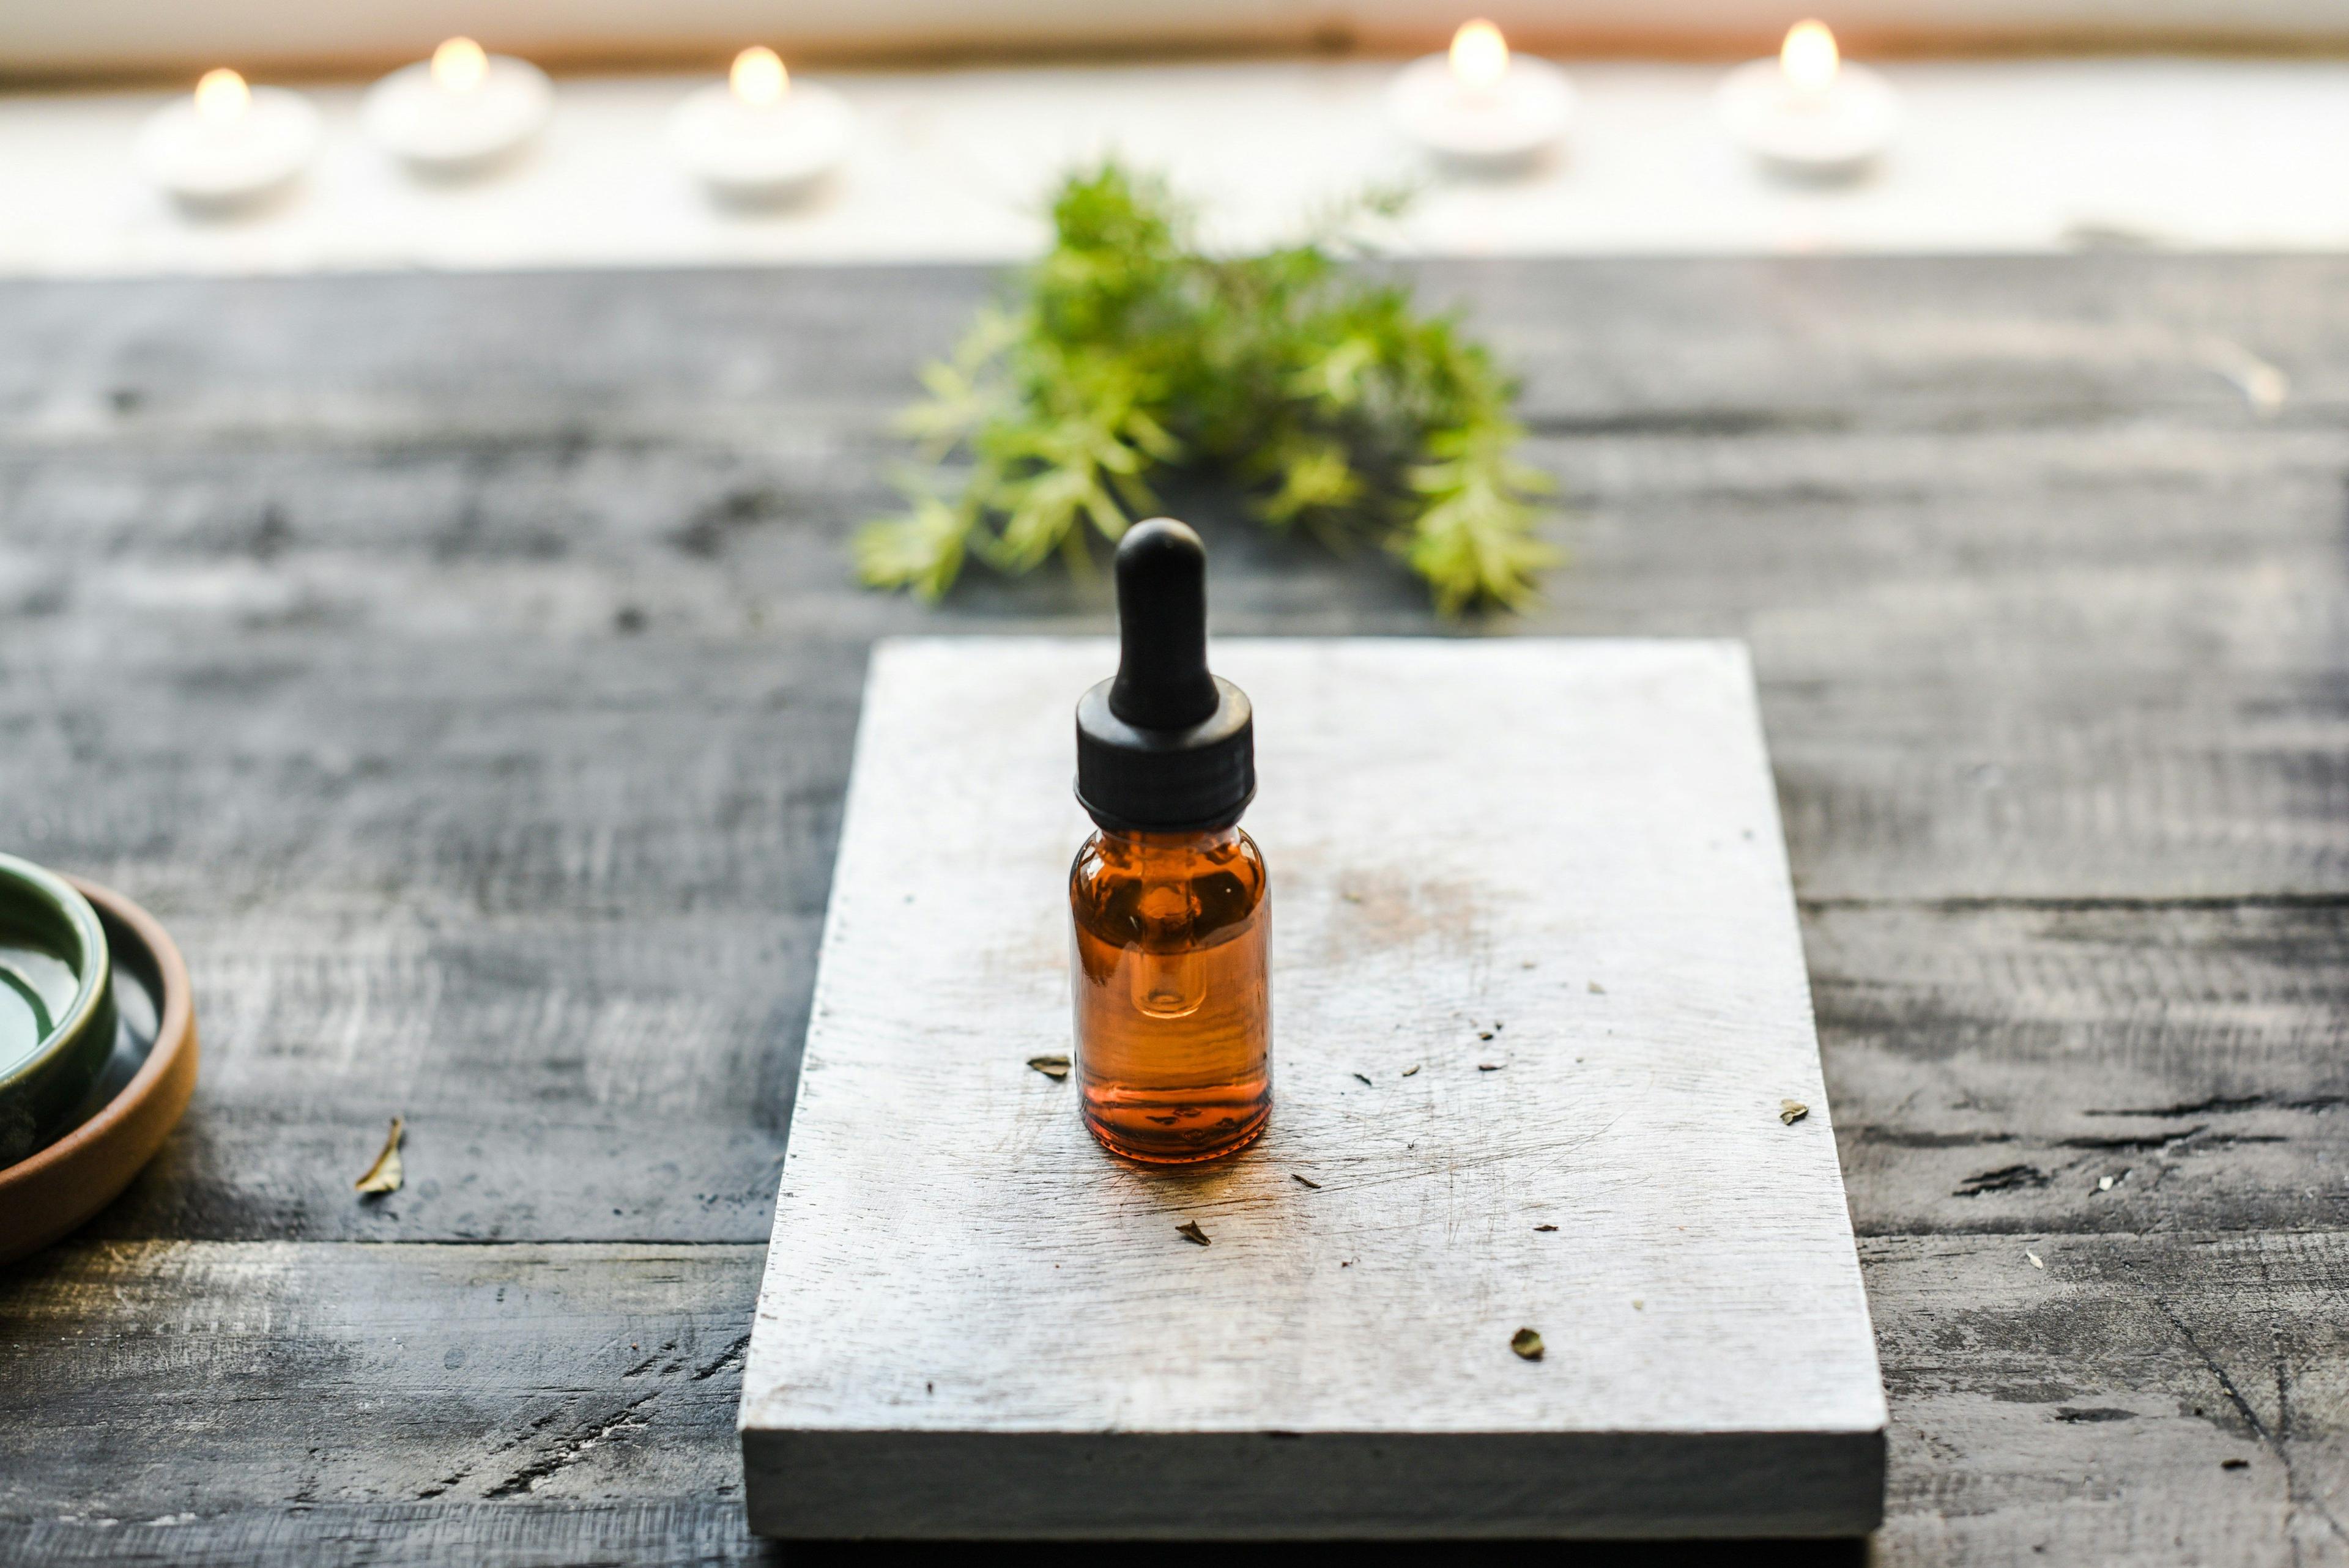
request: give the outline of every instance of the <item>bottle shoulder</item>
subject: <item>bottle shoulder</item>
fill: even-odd
[[[1131,882],[1157,883],[1195,881],[1204,878],[1233,879],[1260,893],[1269,879],[1263,851],[1251,836],[1235,827],[1214,840],[1193,843],[1156,842],[1143,846],[1098,830],[1088,837],[1077,851],[1071,870],[1071,884]]]
[[[1261,850],[1248,834],[1233,829],[1206,841],[1136,844],[1133,841],[1097,832],[1088,839],[1076,853],[1070,877],[1072,908],[1080,924],[1112,941],[1169,940],[1183,933],[1194,943],[1205,943],[1258,916],[1268,891],[1268,874]]]

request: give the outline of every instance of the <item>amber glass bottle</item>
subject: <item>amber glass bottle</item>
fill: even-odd
[[[1235,826],[1195,833],[1097,832],[1081,850],[1071,875],[1075,938],[1075,1007],[1082,1113],[1096,1137],[1118,1153],[1154,1162],[1205,1160],[1239,1148],[1264,1129],[1271,1101],[1268,934],[1265,866],[1254,841]]]
[[[1183,1164],[1226,1155],[1251,1141],[1266,1126],[1271,1105],[1269,941],[1267,869],[1255,842],[1237,826],[1254,792],[1252,711],[1243,692],[1209,674],[1206,657],[1204,550],[1192,530],[1165,519],[1131,529],[1116,554],[1122,655],[1118,676],[1090,690],[1078,706],[1078,797],[1101,829],[1081,849],[1071,872],[1076,1065],[1085,1124],[1108,1149],[1141,1161]]]

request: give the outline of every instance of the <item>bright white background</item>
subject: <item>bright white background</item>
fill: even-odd
[[[129,162],[132,136],[162,92],[0,96],[0,273],[50,274],[1022,258],[1041,242],[1040,194],[1058,170],[1112,148],[1163,170],[1206,204],[1227,241],[1289,232],[1309,211],[1374,180],[1429,179],[1416,212],[1388,239],[1403,251],[1456,253],[1878,251],[2025,252],[2121,244],[2260,249],[2349,247],[2349,62],[2090,58],[2073,61],[1889,65],[1908,105],[1905,127],[1881,170],[1850,188],[1800,189],[1763,177],[1717,131],[1710,100],[1720,67],[1568,63],[1582,98],[1567,154],[1521,180],[1461,182],[1434,176],[1386,126],[1381,97],[1392,61],[1107,66],[826,74],[860,116],[858,150],[830,187],[805,205],[747,216],[713,207],[670,161],[661,133],[667,111],[697,77],[564,78],[543,143],[495,177],[449,186],[413,180],[357,134],[355,87],[320,89],[328,141],[305,182],[265,211],[224,222],[187,218],[140,183]]]
[[[197,62],[257,67],[386,62],[419,55],[452,32],[552,63],[582,59],[629,65],[724,58],[744,43],[763,38],[795,54],[1056,48],[1267,46],[1295,47],[1342,40],[1378,49],[1437,43],[1468,14],[1464,0],[7,0],[0,5],[0,73],[182,69]],[[2209,43],[2272,46],[2349,42],[2349,0],[1475,0],[1510,36],[1541,47],[1680,54],[1754,48],[1774,40],[1806,9],[1818,12],[1848,39],[1869,47],[2137,46]]]

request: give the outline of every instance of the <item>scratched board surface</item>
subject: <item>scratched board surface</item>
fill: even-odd
[[[1195,1171],[1142,1171],[1102,1153],[1078,1123],[1073,1088],[1025,1064],[1070,1048],[1067,864],[1088,829],[1068,789],[1072,698],[1116,666],[1109,642],[939,638],[883,645],[871,675],[761,1306],[744,1377],[745,1475],[754,1525],[790,1536],[1859,1534],[1879,1517],[1884,1407],[1825,1099],[1786,867],[1744,649],[1724,642],[1327,640],[1220,642],[1213,662],[1252,696],[1261,787],[1247,820],[1271,867],[1277,1115],[1240,1157]],[[1510,1347],[1527,1326],[1549,1346],[1537,1363]],[[917,1462],[938,1478],[908,1496],[902,1476]]]
[[[0,845],[128,890],[171,926],[194,971],[206,1058],[193,1109],[154,1168],[85,1233],[0,1280],[0,1562],[498,1564],[766,1561],[744,1520],[736,1411],[871,645],[907,632],[1105,634],[1107,584],[973,578],[936,609],[861,593],[846,576],[850,531],[892,502],[893,413],[996,284],[986,271],[928,267],[0,284]],[[2031,259],[1492,261],[1411,268],[1426,299],[1458,304],[1526,378],[1526,456],[1562,480],[1564,566],[1526,617],[1445,625],[1394,562],[1262,534],[1214,490],[1168,494],[1208,535],[1220,634],[1735,636],[1753,649],[1840,1155],[1891,1415],[1886,1563],[2349,1562],[2349,260],[2136,254]],[[387,1201],[351,1192],[395,1113],[408,1118],[408,1187]]]

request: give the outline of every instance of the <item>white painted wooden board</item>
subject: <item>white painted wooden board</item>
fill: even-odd
[[[884,644],[874,655],[740,1418],[752,1527],[792,1537],[1234,1537],[1860,1533],[1879,1519],[1886,1410],[1827,1112],[1791,888],[1745,650],[1726,642],[1363,639],[1218,641],[1213,663],[1255,700],[1262,787],[1247,820],[1271,867],[1277,1102],[1270,1131],[1233,1162],[1193,1172],[1142,1171],[1100,1151],[1079,1124],[1073,1089],[1023,1065],[1070,1047],[1066,867],[1089,826],[1071,796],[1074,700],[1115,663],[1105,640],[921,639]],[[1509,1349],[1525,1326],[1547,1343],[1538,1363]]]

